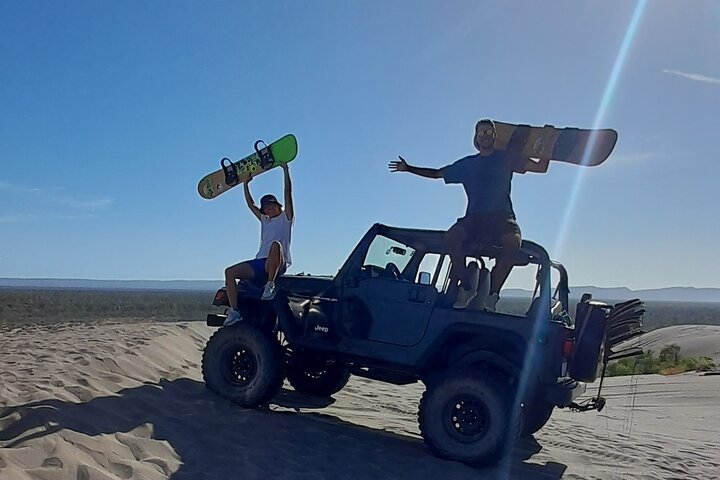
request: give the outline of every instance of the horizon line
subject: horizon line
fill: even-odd
[[[97,282],[155,282],[159,283],[180,282],[189,282],[224,283],[224,279],[219,278],[217,279],[108,279],[69,277],[0,277],[0,281],[8,280],[17,281],[74,281]],[[692,289],[701,290],[705,289],[716,290],[720,290],[720,286],[716,287],[710,286],[699,287],[695,286],[674,285],[662,287],[650,287],[632,288],[624,286],[603,286],[588,284],[578,284],[569,286],[572,288],[578,288],[583,287],[603,289],[624,289],[632,291],[664,290],[669,289]],[[307,276],[334,276],[327,274],[313,274],[300,272]],[[507,290],[525,290],[521,287],[507,287]],[[287,275],[289,276],[299,275],[299,273]]]

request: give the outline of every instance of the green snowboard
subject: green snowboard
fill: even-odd
[[[297,155],[298,148],[295,135],[289,134],[262,148],[257,147],[262,141],[255,142],[255,153],[232,163],[227,157],[221,160],[221,169],[207,175],[201,179],[198,185],[198,192],[204,199],[213,199],[228,190],[264,172],[293,160]]]

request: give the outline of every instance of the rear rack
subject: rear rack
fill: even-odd
[[[623,348],[619,350],[613,348],[628,340],[637,337],[643,333],[642,326],[643,317],[646,311],[644,304],[640,299],[634,299],[625,302],[619,303],[613,306],[607,318],[607,348],[604,360],[605,365],[610,360],[614,360],[642,354],[642,350],[636,347]]]

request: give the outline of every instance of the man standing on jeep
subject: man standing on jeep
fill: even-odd
[[[390,172],[409,172],[419,176],[435,179],[443,178],[446,184],[463,184],[468,201],[465,217],[459,218],[446,234],[446,242],[452,265],[450,274],[451,286],[461,282],[454,308],[466,308],[478,292],[464,288],[472,283],[465,276],[466,241],[474,241],[486,245],[498,245],[502,247],[491,274],[490,294],[484,305],[485,310],[495,311],[500,291],[512,270],[514,259],[521,245],[521,232],[516,220],[510,195],[512,177],[514,173],[536,172],[543,173],[547,171],[549,160],[534,161],[519,154],[519,149],[496,150],[494,146],[496,133],[494,121],[486,119],[478,122],[475,128],[474,144],[479,153],[465,157],[440,169],[409,166],[400,155],[399,160],[389,163]]]

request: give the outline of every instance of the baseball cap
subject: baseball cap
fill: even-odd
[[[278,206],[282,207],[282,206],[275,196],[271,194],[266,194],[261,198],[260,202],[260,206],[261,210],[267,205],[273,203],[277,204]]]

